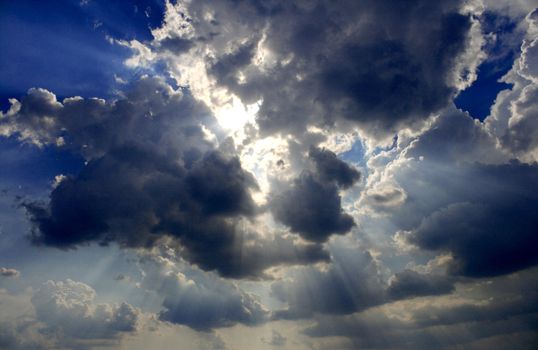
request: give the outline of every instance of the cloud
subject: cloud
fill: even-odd
[[[159,46],[160,49],[169,51],[169,52],[177,55],[186,52],[193,47],[194,43],[189,40],[177,37],[173,38],[166,38],[160,41]]]
[[[424,249],[448,251],[453,254],[455,261],[452,267],[454,273],[476,277],[491,276],[508,273],[529,267],[538,263],[536,245],[535,228],[538,222],[532,210],[538,203],[538,193],[527,190],[538,185],[538,168],[534,165],[525,165],[516,162],[508,165],[492,166],[477,166],[470,169],[469,177],[474,179],[474,192],[468,196],[462,196],[461,201],[440,209],[424,219],[421,223],[409,236],[410,242]]]
[[[274,319],[287,319],[310,318],[314,313],[329,314],[350,314],[385,302],[384,284],[380,277],[377,264],[369,253],[356,248],[338,246],[332,250],[332,263],[325,269],[320,269],[313,267],[303,268],[292,273],[292,277],[288,280],[274,282],[271,288],[273,295],[278,299],[288,304],[286,309],[274,311]]]
[[[309,152],[309,159],[313,165],[312,169],[307,169],[289,183],[279,184],[270,202],[271,210],[275,218],[290,227],[291,231],[297,233],[306,240],[317,242],[322,242],[326,240],[333,234],[345,234],[355,225],[353,218],[342,209],[339,188],[346,189],[350,187],[360,179],[360,173],[354,168],[338,158],[333,152],[311,146]]]
[[[18,270],[9,268],[1,267],[0,268],[0,276],[5,277],[18,277],[20,276],[20,272]]]
[[[40,145],[58,145],[83,155],[88,161],[104,155],[108,151],[126,144],[133,143],[145,148],[155,147],[170,148],[169,152],[186,151],[190,148],[206,151],[214,147],[205,133],[203,126],[210,128],[215,121],[204,105],[195,101],[182,90],[174,90],[160,78],[146,76],[131,84],[120,99],[107,101],[94,98],[84,99],[80,97],[71,97],[59,102],[54,94],[46,90],[33,88],[19,101],[11,99],[11,108],[1,117],[0,128],[4,136],[17,136],[19,140]]]
[[[36,312],[36,318],[45,325],[40,331],[44,334],[54,335],[60,341],[74,344],[70,346],[83,348],[85,340],[103,340],[116,339],[123,334],[136,332],[138,319],[140,313],[136,308],[126,303],[118,304],[96,304],[94,300],[96,296],[95,291],[88,285],[68,279],[56,282],[50,280],[45,283],[36,291],[31,300]]]
[[[114,242],[126,247],[149,247],[164,236],[172,236],[180,243],[185,257],[206,270],[216,270],[224,275],[234,277],[259,277],[267,267],[286,264],[304,264],[328,259],[328,255],[321,246],[298,243],[291,239],[257,239],[253,222],[261,211],[252,198],[252,193],[258,191],[258,185],[253,175],[242,168],[240,160],[233,152],[218,148],[216,137],[222,133],[209,110],[183,90],[174,90],[160,78],[143,77],[129,88],[122,98],[112,101],[93,99],[69,98],[60,103],[53,94],[45,90],[33,89],[20,101],[12,101],[13,105],[0,122],[6,135],[16,135],[20,140],[41,146],[50,144],[81,154],[87,161],[79,174],[67,176],[52,189],[49,202],[27,201],[23,204],[34,227],[32,242],[66,249],[93,242],[108,244]],[[243,254],[237,242],[246,242]],[[257,262],[256,254],[265,257]]]
[[[381,208],[397,231],[407,231],[407,240],[422,250],[447,253],[454,256],[450,272],[454,274],[472,277],[483,277],[509,273],[535,265],[538,261],[536,257],[534,228],[537,223],[531,209],[538,204],[538,193],[534,190],[538,184],[538,169],[536,164],[526,164],[516,160],[509,161],[507,152],[499,148],[495,138],[482,123],[475,121],[464,113],[448,109],[441,114],[428,129],[399,150],[396,157],[387,165],[379,166],[379,177],[372,179],[371,188],[382,188],[385,183],[393,183],[406,192],[406,201],[396,206]],[[371,202],[371,190],[367,189],[357,207]]]
[[[33,308],[30,302],[31,290],[19,291],[15,293],[11,293],[4,289],[0,288],[0,349],[19,350],[43,350],[52,348],[53,342],[44,335],[39,332],[39,323],[35,321],[35,316]]]
[[[311,173],[305,172],[293,181],[289,188],[283,190],[283,193],[276,196],[271,203],[271,209],[275,217],[283,223],[290,227],[291,231],[299,233],[302,237],[308,240],[318,242],[322,242],[328,239],[331,234],[345,234],[354,226],[354,222],[351,216],[343,212],[341,205],[341,198],[338,192],[336,185],[332,183],[324,183],[320,181]]]
[[[537,278],[536,269],[487,281],[474,281],[460,290],[456,290],[457,298],[453,295],[447,298],[443,296],[425,297],[419,302],[409,301],[393,303],[382,307],[347,316],[326,316],[317,318],[317,324],[304,329],[305,334],[318,338],[339,337],[344,340],[337,346],[343,348],[356,348],[360,347],[376,349],[428,349],[434,348],[450,349],[456,346],[463,346],[470,349],[482,349],[489,348],[494,344],[502,349],[519,348],[532,348],[536,343],[536,339],[533,335],[536,331],[536,288],[526,289]]]
[[[134,335],[138,330],[138,326],[141,315],[141,311],[126,303],[96,303],[96,293],[91,287],[83,283],[67,279],[62,282],[48,281],[37,288],[28,288],[11,294],[4,289],[0,289],[0,348],[5,349],[92,349],[96,347],[106,347],[119,344],[124,335]]]
[[[418,158],[422,157],[428,161],[437,162],[469,162],[496,163],[507,162],[510,157],[506,151],[497,147],[498,140],[479,121],[472,118],[467,114],[458,110],[452,106],[444,110],[431,126],[414,142],[405,150],[406,156],[411,157]]]
[[[405,270],[394,275],[388,288],[387,292],[390,297],[395,300],[422,296],[447,294],[453,291],[454,289],[453,281],[445,276],[439,275],[435,275],[421,274],[412,270]]]
[[[400,206],[405,202],[407,196],[404,190],[391,183],[379,183],[374,187],[367,190],[364,194],[361,205],[368,206],[378,213],[386,211],[391,211]]]
[[[287,338],[283,336],[277,331],[273,329],[272,331],[271,329],[271,335],[270,339],[261,338],[262,342],[275,347],[280,347],[285,346],[287,342]]]
[[[251,296],[241,291],[236,287],[230,284],[215,282],[207,280],[205,284],[197,283],[191,280],[187,280],[183,274],[168,274],[161,289],[165,296],[163,303],[165,310],[160,313],[159,319],[173,323],[186,325],[197,330],[207,331],[213,328],[228,327],[238,323],[249,325],[256,325],[265,321],[267,317],[267,311],[263,309],[262,305]]]
[[[264,322],[268,319],[269,313],[261,304],[254,295],[245,292],[233,283],[221,279],[216,275],[191,268],[180,262],[176,263],[174,257],[164,258],[160,255],[144,255],[140,264],[144,277],[141,283],[141,287],[155,292],[162,297],[162,305],[163,309],[159,314],[159,320],[187,326],[199,331],[209,331],[216,328],[230,327],[238,323],[253,326]]]
[[[0,322],[0,349],[19,350],[43,350],[48,349],[47,344],[42,343],[30,337],[24,333],[28,325],[17,325],[12,323],[6,322]]]
[[[309,157],[315,164],[316,171],[320,178],[321,179],[326,182],[334,182],[341,188],[346,189],[355,184],[360,178],[360,172],[350,165],[343,161],[337,158],[336,154],[326,149],[320,149],[312,146],[309,151]]]
[[[512,89],[503,91],[498,95],[490,115],[486,121],[487,126],[499,139],[503,146],[521,160],[531,162],[538,160],[538,146],[536,142],[538,126],[535,121],[538,108],[536,101],[538,86],[538,41],[535,36],[538,31],[538,10],[536,9],[527,15],[521,26],[523,28],[524,39],[521,47],[520,56],[516,59],[512,68],[502,79],[502,81],[513,85]]]
[[[72,97],[59,101],[55,93],[34,87],[0,116],[0,135],[34,146],[72,152],[85,161],[79,173],[58,175],[47,199],[26,198],[21,202],[33,226],[32,243],[68,250],[95,243],[137,249],[141,278],[117,270],[115,288],[135,288],[154,303],[156,324],[182,325],[214,338],[214,348],[224,348],[230,336],[270,321],[287,325],[292,320],[309,319],[311,325],[302,333],[315,339],[317,348],[492,348],[497,343],[532,349],[537,315],[535,283],[538,255],[534,209],[538,204],[538,174],[536,132],[537,64],[536,11],[518,25],[527,34],[519,57],[505,80],[514,87],[499,94],[491,115],[482,123],[451,105],[455,95],[473,82],[485,52],[478,1],[319,1],[278,3],[254,1],[202,1],[167,3],[163,26],[152,30],[154,41],[116,42],[136,52],[125,64],[159,72],[163,68],[168,79],[143,76],[110,99]],[[61,282],[48,281],[34,293],[32,326],[60,348],[105,347],[136,331],[141,311],[128,304],[97,304],[95,291],[84,283],[68,280]],[[0,329],[0,347],[31,348],[35,343],[23,338],[27,328],[18,321]],[[246,125],[230,132],[218,125],[224,109],[235,119],[245,105]],[[275,331],[261,339],[261,346],[295,346],[293,336]],[[0,268],[0,275],[17,276],[19,271]]]
[[[474,71],[481,59],[481,38],[477,23],[470,14],[463,11],[461,2],[441,1],[433,3],[419,0],[401,5],[389,1],[342,1],[335,5],[319,1],[302,4],[270,4],[254,1],[213,3],[204,1],[168,6],[163,26],[153,31],[155,44],[178,39],[197,41],[189,55],[182,55],[181,59],[169,56],[163,57],[182,84],[191,85],[194,91],[223,88],[240,97],[245,103],[262,102],[256,119],[263,134],[276,132],[302,134],[307,125],[356,124],[377,134],[390,134],[405,125],[413,125],[445,106],[457,91],[474,79]]]

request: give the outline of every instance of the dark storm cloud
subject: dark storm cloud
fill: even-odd
[[[423,1],[395,2],[366,0],[358,1],[280,3],[274,11],[259,11],[260,2],[197,2],[187,5],[194,31],[203,37],[208,30],[216,30],[221,34],[216,41],[204,43],[213,52],[211,72],[220,84],[249,102],[262,101],[257,120],[263,132],[302,132],[307,124],[326,125],[342,119],[358,123],[378,133],[391,132],[403,124],[412,124],[446,105],[455,92],[458,74],[465,76],[469,72],[459,72],[458,59],[467,47],[471,21],[470,16],[460,14],[460,1]],[[260,44],[270,52],[261,65],[255,58],[253,42]],[[213,26],[202,16],[208,12],[225,26]],[[229,46],[238,48],[233,53],[229,52]],[[228,42],[228,47],[223,48],[223,42]]]
[[[390,284],[387,291],[389,297],[396,300],[421,296],[436,295],[447,294],[453,291],[454,289],[453,281],[445,276],[420,274],[412,270],[405,270],[396,274]]]
[[[128,147],[109,151],[105,156],[90,161],[77,176],[65,179],[52,191],[50,202],[45,206],[34,203],[26,205],[32,221],[37,225],[34,240],[39,243],[61,247],[70,247],[77,244],[93,241],[105,243],[115,241],[127,246],[149,246],[163,233],[175,234],[187,244],[199,244],[201,250],[205,237],[205,244],[222,243],[232,239],[235,228],[224,219],[241,215],[250,216],[254,211],[254,205],[247,191],[254,183],[253,177],[242,170],[236,158],[226,159],[223,154],[210,152],[187,168],[171,163],[170,159],[146,150]],[[206,168],[210,171],[205,177],[199,176]],[[204,184],[209,182],[213,191],[209,192]],[[218,183],[214,176],[219,176]]]
[[[274,319],[287,319],[310,318],[314,313],[331,314],[350,314],[385,302],[384,285],[380,278],[378,267],[370,254],[357,248],[353,249],[348,247],[339,247],[332,250],[332,262],[325,271],[314,268],[304,268],[295,272],[292,281],[283,280],[273,283],[272,292],[275,297],[288,304],[288,309],[275,311]]]
[[[23,204],[34,224],[33,239],[35,243],[67,248],[92,242],[104,244],[115,242],[128,247],[149,247],[164,235],[175,237],[180,243],[184,256],[204,269],[216,270],[228,277],[261,276],[264,269],[281,264],[302,264],[329,259],[327,252],[319,245],[297,243],[290,239],[258,239],[255,232],[245,229],[260,211],[251,197],[251,191],[257,191],[257,183],[252,175],[244,170],[236,156],[219,151],[207,130],[219,131],[209,111],[184,91],[176,91],[158,78],[143,78],[129,89],[124,98],[110,102],[94,99],[73,98],[58,102],[53,94],[45,90],[33,89],[20,102],[15,102],[0,124],[11,135],[17,135],[21,140],[38,144],[55,144],[83,155],[87,161],[79,174],[67,176],[54,187],[47,202],[35,202],[27,201]]]
[[[208,215],[232,215],[243,214],[249,216],[253,215],[255,206],[252,199],[247,191],[248,188],[252,188],[257,189],[256,181],[250,173],[246,173],[242,168],[238,158],[226,159],[221,153],[210,153],[200,162],[195,163],[187,177],[186,182],[189,194],[194,200],[200,203],[202,213]]]
[[[535,335],[537,315],[516,315],[502,318],[497,320],[478,322],[465,322],[449,325],[429,325],[418,326],[413,322],[408,323],[395,319],[386,317],[363,317],[356,319],[351,318],[342,320],[338,320],[333,318],[320,322],[315,326],[305,330],[305,334],[313,338],[334,337],[339,337],[340,341],[322,349],[332,349],[335,345],[340,349],[409,349],[418,350],[463,348],[472,350],[497,349],[509,350],[514,348],[523,349],[534,349],[537,344]]]
[[[311,147],[309,153],[309,157],[315,164],[316,171],[320,178],[326,182],[334,182],[341,188],[346,189],[355,184],[360,178],[360,173],[353,167],[347,163],[337,158],[336,154],[326,149],[320,149],[315,147]]]
[[[341,203],[339,188],[346,189],[350,187],[359,180],[360,174],[357,170],[345,162],[337,158],[336,154],[328,150],[311,146],[308,155],[314,168],[303,171],[300,176],[282,188],[278,189],[279,193],[275,195],[270,204],[272,212],[276,219],[288,226],[291,230],[309,241],[322,242],[326,240],[333,234],[346,234],[355,224],[352,217],[344,212]]]
[[[222,247],[225,249],[208,249],[208,255],[206,260],[210,262],[204,265],[204,261],[199,261],[200,266],[210,269],[217,269],[224,276],[238,278],[242,277],[271,278],[264,273],[264,270],[272,266],[295,265],[307,265],[322,262],[327,262],[331,259],[328,252],[322,244],[297,242],[291,237],[276,237],[272,239],[261,238],[253,235],[246,234],[242,236],[236,234],[236,240],[242,240],[241,244],[247,246],[238,253],[237,248],[227,247]],[[208,256],[210,252],[213,256]]]
[[[352,217],[344,212],[341,206],[341,199],[337,187],[333,182],[325,183],[317,179],[315,175],[309,172],[304,172],[291,183],[290,187],[281,194],[275,196],[271,203],[271,209],[275,218],[290,227],[291,231],[297,233],[307,240],[318,242],[322,242],[328,239],[331,234],[346,234],[355,224]]]
[[[326,316],[317,318],[317,324],[304,330],[307,335],[314,337],[325,337],[338,336],[348,338],[339,348],[351,349],[360,348],[383,349],[430,349],[434,348],[451,349],[458,347],[477,350],[494,348],[509,349],[517,348],[532,349],[536,344],[536,334],[538,315],[537,309],[536,268],[520,273],[482,282],[471,282],[465,290],[472,291],[471,295],[465,295],[468,299],[462,304],[454,305],[443,300],[437,301],[437,297],[422,300],[425,304],[406,305],[410,316],[404,319],[390,316],[390,311],[383,313],[370,310],[353,315],[343,317]]]
[[[445,113],[422,135],[404,151],[405,156],[414,158],[393,167],[390,176],[406,191],[407,200],[397,208],[393,208],[391,220],[404,230],[409,230],[408,241],[421,248],[427,250],[451,253],[454,258],[451,273],[475,277],[493,276],[512,272],[538,264],[536,229],[538,223],[534,209],[538,203],[538,165],[522,163],[516,160],[505,163],[507,155],[496,146],[495,139],[482,125],[463,113],[451,111]]]
[[[538,166],[515,163],[495,166],[477,165],[470,169],[468,180],[475,189],[468,188],[469,195],[461,197],[461,202],[452,204],[437,211],[425,218],[409,238],[410,242],[424,249],[450,251],[456,260],[452,268],[453,272],[468,276],[480,277],[497,275],[511,272],[526,268],[538,263],[538,238],[535,231],[538,225],[535,209],[538,203]]]

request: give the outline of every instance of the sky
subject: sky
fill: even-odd
[[[537,349],[538,345],[538,11],[533,0],[390,0],[284,1],[272,0],[0,1],[0,350],[287,349]]]

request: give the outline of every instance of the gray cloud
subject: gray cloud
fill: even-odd
[[[13,350],[44,350],[48,349],[47,344],[46,343],[42,343],[34,339],[23,333],[29,325],[27,324],[15,324],[8,322],[0,322],[0,349]]]
[[[287,338],[281,335],[278,331],[274,330],[271,330],[271,335],[270,339],[261,338],[262,342],[275,347],[280,347],[285,346],[287,342]]]
[[[499,149],[496,145],[498,141],[482,124],[472,118],[467,114],[458,110],[453,107],[450,107],[442,112],[433,125],[405,150],[406,156],[415,158],[424,157],[427,161],[438,162],[448,161],[451,162],[470,162],[495,163],[506,162],[509,156],[504,151]]]
[[[395,300],[422,296],[448,294],[454,290],[454,283],[451,279],[441,275],[420,274],[412,270],[405,270],[396,274],[395,274],[387,290],[388,296]]]
[[[451,303],[441,297],[423,298],[420,303],[402,305],[397,303],[387,307],[388,313],[371,310],[348,316],[330,316],[318,317],[317,324],[304,330],[305,334],[315,337],[341,336],[344,340],[338,348],[351,349],[360,347],[376,349],[429,349],[433,348],[450,349],[463,346],[467,349],[487,349],[492,347],[504,349],[518,348],[531,349],[536,343],[536,321],[538,314],[535,305],[537,296],[535,287],[528,288],[538,276],[535,269],[526,272],[483,282],[473,282],[462,291],[465,302]],[[409,316],[405,318],[391,317],[391,312],[398,313],[403,306]]]
[[[260,211],[250,195],[259,188],[253,175],[243,169],[237,156],[218,149],[210,130],[219,135],[219,129],[210,112],[183,90],[174,90],[159,78],[143,78],[131,86],[123,98],[113,101],[73,98],[58,102],[53,94],[45,90],[33,89],[19,102],[15,102],[0,123],[9,135],[15,135],[24,141],[42,145],[51,143],[85,156],[86,163],[79,174],[67,176],[52,190],[49,202],[27,201],[23,204],[34,226],[32,242],[66,249],[93,242],[104,244],[115,242],[128,247],[150,247],[163,236],[174,236],[180,243],[185,257],[207,270],[216,270],[224,275],[234,277],[259,277],[267,267],[285,264],[305,264],[329,259],[322,246],[297,243],[290,239],[256,239],[256,231],[247,229]],[[246,248],[236,245],[242,240]]]
[[[536,121],[538,114],[538,103],[536,103],[538,96],[538,86],[530,86],[522,90],[522,95],[519,100],[515,101],[514,107],[514,115],[513,122],[510,123],[510,128],[503,138],[503,143],[515,152],[519,154],[535,150],[538,146],[538,125]]]
[[[63,282],[47,281],[36,291],[32,298],[32,303],[35,309],[37,319],[45,325],[40,331],[45,334],[54,335],[59,341],[70,344],[74,347],[84,348],[84,340],[99,340],[116,339],[123,334],[136,332],[139,315],[139,311],[125,302],[120,305],[112,304],[98,304],[94,302],[96,295],[94,290],[84,283],[67,280]]]
[[[316,171],[319,177],[326,182],[334,182],[341,188],[346,189],[355,184],[360,178],[360,172],[350,165],[343,161],[337,158],[336,154],[326,149],[320,149],[312,146],[309,151],[309,158],[314,162]]]
[[[431,127],[401,150],[400,157],[389,166],[383,178],[393,181],[406,192],[406,201],[396,207],[382,209],[390,214],[389,219],[398,229],[408,231],[408,241],[420,248],[426,250],[450,253],[454,259],[451,269],[451,273],[477,277],[492,276],[513,272],[537,264],[535,229],[537,223],[531,209],[538,203],[538,169],[536,164],[526,164],[515,160],[509,161],[506,153],[498,148],[495,138],[481,123],[474,121],[464,113],[446,110]]]
[[[183,34],[185,39],[197,37],[214,38],[199,42],[200,47],[209,49],[209,71],[218,83],[238,95],[246,102],[262,101],[257,120],[263,132],[302,133],[306,125],[314,124],[320,126],[349,121],[381,134],[393,133],[399,126],[413,124],[446,105],[457,90],[458,80],[469,81],[476,64],[476,55],[462,67],[463,55],[470,46],[471,16],[460,13],[460,2],[446,1],[431,2],[418,0],[403,4],[367,0],[363,1],[341,1],[329,4],[321,1],[305,3],[268,3],[256,1],[228,2],[194,2],[181,8],[188,13],[188,31],[170,26],[166,27],[170,36]],[[257,57],[259,45],[267,50],[262,58]],[[166,36],[158,40],[169,40]]]
[[[352,217],[345,213],[341,205],[341,199],[338,188],[345,189],[350,187],[360,179],[360,174],[356,169],[340,159],[331,151],[311,146],[308,155],[313,167],[304,171],[298,177],[276,189],[270,204],[271,210],[276,219],[290,227],[291,231],[310,241],[321,242],[327,240],[331,234],[346,234],[355,224]]]
[[[341,199],[336,185],[332,183],[324,183],[317,179],[313,173],[306,172],[302,174],[290,184],[289,188],[282,190],[282,193],[275,196],[271,203],[271,209],[275,217],[283,223],[290,227],[291,231],[298,233],[304,238],[311,241],[320,242],[326,241],[331,234],[345,234],[355,225],[352,217],[344,212],[341,206]]]
[[[207,280],[205,284],[201,284],[191,281],[184,280],[181,275],[170,275],[165,279],[161,290],[165,296],[163,303],[165,310],[160,313],[159,318],[164,321],[186,325],[197,330],[209,330],[213,328],[228,327],[238,323],[249,325],[255,325],[264,322],[267,317],[267,311],[263,309],[262,305],[251,296],[241,291],[236,287],[230,284],[214,282]]]
[[[189,51],[194,45],[194,44],[191,40],[185,39],[178,37],[172,38],[165,38],[159,42],[159,49],[168,51],[171,53],[178,55]]]
[[[538,41],[535,34],[538,29],[538,10],[536,9],[528,14],[520,26],[523,30],[524,39],[521,45],[520,55],[516,60],[512,68],[502,79],[506,83],[514,84],[512,89],[501,92],[492,107],[491,115],[485,121],[491,132],[498,136],[502,145],[520,159],[534,162],[538,160],[538,144],[536,143],[538,126],[536,122],[536,117],[538,110],[536,99],[538,88]]]
[[[7,277],[16,277],[20,276],[20,272],[18,270],[10,268],[0,267],[0,276]]]
[[[538,203],[538,193],[529,189],[538,187],[538,167],[516,163],[508,165],[496,166],[477,166],[470,169],[469,180],[474,179],[474,191],[466,198],[462,196],[461,201],[440,209],[424,219],[421,223],[410,235],[409,241],[424,249],[451,251],[455,259],[452,269],[454,273],[478,277],[502,274],[529,267],[538,263],[536,246],[537,240],[535,233],[538,221],[532,210]],[[492,188],[497,188],[495,193],[490,192]]]
[[[140,264],[144,276],[140,286],[145,289],[155,291],[162,299],[163,310],[159,313],[159,319],[171,323],[184,325],[199,331],[210,331],[215,328],[229,327],[239,323],[252,326],[264,322],[268,319],[269,313],[261,304],[254,295],[245,292],[232,282],[225,281],[213,274],[191,268],[180,262],[174,264],[175,257],[169,257],[173,260],[166,259],[158,255],[146,255],[141,259]]]
[[[275,311],[274,319],[286,319],[309,318],[315,313],[330,314],[350,314],[385,302],[384,284],[380,277],[377,265],[369,253],[348,247],[337,247],[332,250],[332,262],[327,269],[322,270],[312,267],[296,271],[293,275],[293,280],[273,282],[272,293],[279,299],[288,304],[288,309]]]
[[[142,78],[115,100],[71,98],[59,102],[51,91],[32,89],[6,113],[0,114],[0,133],[40,147],[53,145],[82,156],[86,163],[79,174],[70,174],[57,183],[46,201],[27,200],[23,204],[34,226],[33,243],[68,249],[95,242],[149,250],[166,240],[185,262],[184,268],[169,264],[163,252],[140,263],[143,274],[139,287],[160,297],[159,320],[207,332],[216,328],[309,318],[317,323],[303,332],[313,338],[332,337],[332,348],[382,348],[423,349],[461,347],[472,349],[499,347],[535,348],[537,319],[536,272],[530,269],[538,263],[535,209],[538,203],[538,175],[536,133],[536,39],[532,37],[536,13],[528,17],[529,31],[521,56],[507,80],[515,82],[514,89],[501,94],[491,117],[483,124],[450,106],[450,99],[472,79],[479,56],[480,38],[471,32],[477,18],[462,12],[462,1],[391,1],[282,2],[247,0],[179,3],[189,13],[179,16],[191,25],[147,44],[172,67],[199,59],[213,80],[205,89],[223,87],[248,103],[260,102],[256,128],[250,124],[249,142],[272,133],[296,134],[288,139],[289,158],[279,167],[289,172],[277,180],[268,176],[271,186],[267,210],[291,232],[261,233],[266,208],[257,204],[252,194],[260,189],[254,176],[244,169],[232,143],[224,137],[209,109],[194,98],[199,91],[182,88],[175,90],[158,78]],[[97,338],[101,346],[135,331],[139,312],[128,304],[95,304],[95,293],[88,285],[68,280],[64,282],[48,282],[32,297],[42,334],[63,337],[63,347],[78,348]],[[391,136],[409,125],[425,127],[400,133],[391,150],[368,149],[365,188],[352,216],[342,208],[344,192],[357,184],[362,174],[329,150],[317,147],[326,133],[358,126],[361,136]],[[285,277],[272,283],[272,296],[288,306],[270,313],[256,296],[241,289],[237,283],[219,278],[272,278],[280,273]],[[450,266],[446,275],[400,269],[431,258],[435,254],[446,256]],[[31,348],[16,329],[0,326],[0,347]],[[404,256],[385,240],[396,231],[417,249]],[[368,220],[381,222],[372,235],[381,233],[369,243],[365,231],[339,238]],[[288,339],[275,331],[263,343],[284,347]],[[317,264],[274,273],[268,274],[269,267]],[[0,268],[0,275],[17,276],[17,270]]]

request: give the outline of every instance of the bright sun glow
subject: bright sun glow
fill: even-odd
[[[259,103],[256,103],[248,105],[243,104],[240,99],[234,96],[229,103],[225,104],[214,113],[220,125],[226,130],[232,133],[241,129],[249,122],[254,122],[255,116],[259,109]]]

